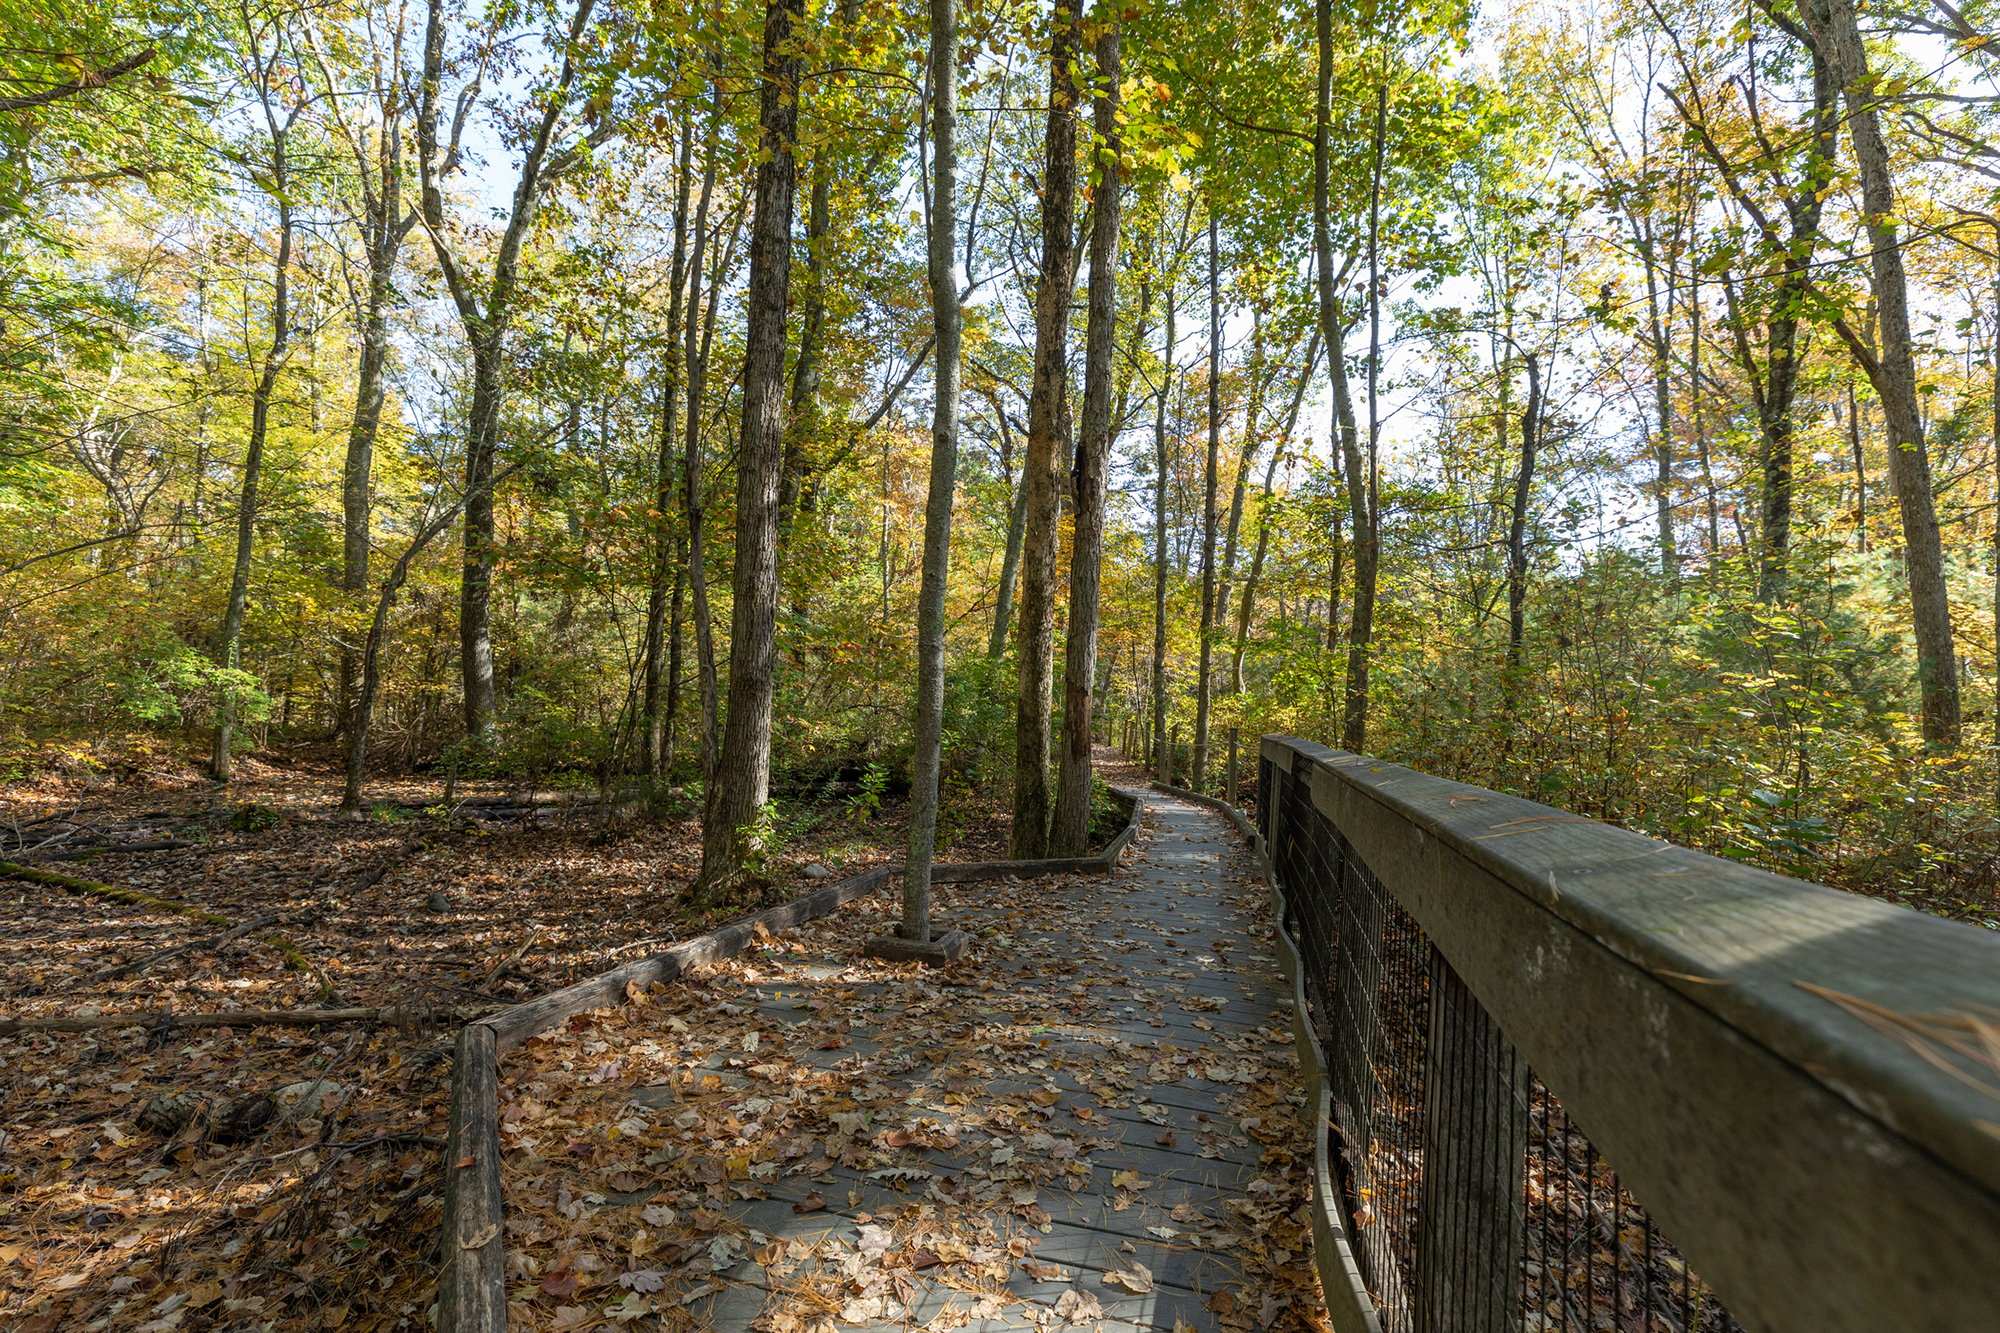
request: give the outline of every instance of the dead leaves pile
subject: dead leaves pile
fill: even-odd
[[[449,1031],[232,1029],[164,1033],[112,1028],[78,1034],[0,1036],[0,1327],[11,1330],[340,1329],[427,1328],[439,1207],[437,1163],[449,1073]],[[314,1007],[326,1004],[440,1006],[518,1000],[603,968],[613,945],[653,947],[702,929],[675,916],[673,878],[697,862],[699,837],[688,821],[608,828],[589,818],[529,829],[412,818],[337,820],[338,776],[248,765],[225,804],[204,784],[46,792],[11,809],[10,846],[27,845],[56,824],[25,825],[42,813],[112,833],[139,825],[198,845],[145,853],[113,851],[55,868],[241,921],[278,913],[277,927],[165,961],[130,979],[78,985],[88,975],[217,932],[193,917],[12,881],[0,884],[0,1013],[27,1015]],[[831,819],[824,839],[795,848],[798,858],[860,861],[889,857],[896,837]],[[320,1114],[255,1114],[260,1099],[326,1079],[341,1092]],[[147,1106],[176,1096],[190,1100],[183,1128],[141,1124]],[[226,816],[247,801],[277,812],[276,826],[247,832]],[[437,785],[407,782],[376,790],[413,808],[437,800]],[[271,935],[297,946],[306,967],[292,968]]]

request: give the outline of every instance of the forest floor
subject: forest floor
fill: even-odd
[[[0,859],[121,890],[120,898],[12,878],[0,880],[0,1021],[173,1011],[182,1025],[0,1034],[0,1327],[11,1331],[427,1327],[451,1032],[466,1016],[537,995],[869,865],[900,858],[907,824],[899,802],[855,813],[836,800],[799,808],[762,897],[695,914],[680,899],[699,862],[699,828],[693,817],[609,817],[570,793],[535,793],[493,782],[460,782],[447,809],[441,780],[373,783],[374,816],[339,818],[337,774],[248,763],[227,792],[172,772],[89,788],[57,781],[0,793]],[[314,1027],[186,1025],[187,1016],[220,1011],[394,1007],[394,1021]],[[951,860],[1003,855],[1008,819],[997,802],[958,802]],[[191,943],[197,946],[116,978],[105,974]]]

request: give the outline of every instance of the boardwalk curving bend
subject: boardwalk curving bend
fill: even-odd
[[[703,973],[533,1040],[507,1062],[501,1090],[514,1328],[753,1328],[771,1333],[851,1329],[1260,1329],[1323,1327],[1305,1214],[1310,1166],[1285,989],[1274,959],[1271,915],[1254,858],[1219,816],[1169,796],[1147,795],[1142,838],[1113,876],[939,886],[940,917],[976,934],[975,954],[942,972],[863,959],[860,944],[896,918],[889,898],[868,898]]]

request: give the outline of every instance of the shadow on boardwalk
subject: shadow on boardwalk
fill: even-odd
[[[502,1096],[515,1328],[709,1328],[732,1330],[1127,1328],[1251,1330],[1324,1327],[1303,1215],[1309,1166],[1286,998],[1271,950],[1271,922],[1254,861],[1217,816],[1168,797],[1148,796],[1142,840],[1115,875],[940,887],[940,918],[976,933],[974,955],[940,973],[862,960],[860,943],[895,920],[889,899],[866,899],[694,978],[532,1041],[508,1061]]]

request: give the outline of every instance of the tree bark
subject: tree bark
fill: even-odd
[[[1263,312],[1261,304],[1254,312],[1250,354],[1246,374],[1246,397],[1243,438],[1240,445],[1228,517],[1224,523],[1214,622],[1225,630],[1229,624],[1242,519],[1247,499],[1249,475],[1261,450],[1261,421],[1264,395],[1268,387]],[[1226,693],[1234,694],[1241,688],[1232,674],[1223,686]]]
[[[1092,782],[1092,736],[1108,470],[1112,434],[1113,368],[1121,191],[1119,101],[1121,70],[1119,29],[1108,24],[1097,40],[1094,109],[1096,176],[1089,247],[1090,279],[1086,325],[1085,381],[1074,478],[1074,529],[1065,650],[1063,740],[1050,842],[1051,856],[1083,856],[1087,850]]]
[[[777,604],[778,493],[784,442],[784,379],[786,306],[790,273],[801,58],[792,36],[804,13],[804,0],[773,0],[766,8],[760,116],[762,159],[758,168],[743,372],[743,414],[738,446],[736,544],[731,631],[729,696],[716,782],[710,786],[696,901],[705,905],[742,879],[752,857],[762,851],[755,825],[768,797],[775,676],[775,624]]]
[[[961,318],[956,273],[957,213],[956,209],[958,21],[956,0],[930,0],[931,183],[926,256],[934,329],[934,383],[931,456],[918,613],[917,677],[910,829],[905,877],[901,935],[916,942],[930,940],[931,874],[938,814],[945,675],[946,604],[958,449]]]
[[[1321,347],[1320,334],[1316,328],[1309,342],[1304,366],[1301,370],[1279,439],[1269,461],[1261,491],[1257,543],[1245,581],[1237,611],[1237,624],[1231,664],[1232,691],[1240,693],[1244,689],[1243,667],[1249,630],[1257,592],[1268,550],[1270,531],[1268,506],[1273,490],[1276,472],[1290,444],[1307,388],[1313,376]],[[1337,572],[1329,608],[1329,624],[1333,619],[1338,598]]]
[[[467,423],[464,552],[460,602],[460,652],[466,736],[474,745],[489,746],[497,739],[490,605],[495,542],[493,485],[504,387],[504,351],[518,293],[520,255],[548,188],[580,157],[574,150],[552,151],[555,132],[566,110],[578,74],[573,47],[589,25],[596,0],[579,0],[568,31],[561,66],[524,152],[512,198],[512,209],[493,256],[491,278],[483,297],[472,289],[470,274],[448,238],[441,182],[458,160],[457,125],[448,144],[438,142],[438,125],[444,62],[445,17],[443,0],[429,0],[418,112],[418,142],[423,216],[441,269],[467,335],[473,361],[473,391]]]
[[[655,782],[665,776],[667,759],[668,695],[666,636],[670,582],[677,598],[682,584],[674,567],[675,539],[671,518],[677,488],[674,467],[679,410],[678,391],[682,375],[681,336],[686,285],[688,214],[693,135],[691,121],[683,124],[675,176],[674,242],[670,263],[670,290],[664,350],[659,434],[656,460],[653,533],[655,552],[649,585],[644,647],[644,687],[641,734],[641,768]]]
[[[1871,285],[1877,311],[1880,349],[1870,349],[1844,319],[1836,326],[1875,386],[1887,422],[1889,472],[1901,515],[1921,700],[1922,733],[1929,744],[1956,749],[1963,733],[1957,662],[1931,472],[1922,419],[1894,183],[1876,108],[1877,97],[1851,0],[1811,0],[1804,9],[1817,46],[1843,93],[1851,141],[1860,171],[1864,213],[1871,244]]]
[[[1017,641],[1016,756],[1011,855],[1018,859],[1042,858],[1048,846],[1051,689],[1053,685],[1054,586],[1058,553],[1058,463],[1067,405],[1067,342],[1073,275],[1077,90],[1073,70],[1079,45],[1079,0],[1055,0],[1050,47],[1050,78],[1042,207],[1042,249],[1036,299],[1036,344],[1024,472],[1025,501],[1020,622]]]
[[[360,671],[354,709],[345,737],[344,758],[344,788],[340,811],[353,815],[361,809],[373,708],[380,689],[381,666],[389,630],[389,619],[416,556],[456,518],[463,500],[451,503],[422,526],[393,565],[380,590],[360,660]]]
[[[994,617],[988,644],[988,657],[995,660],[1002,658],[1006,651],[1013,614],[1016,587],[1023,542],[1026,492],[1025,473],[1015,482],[1010,506],[1001,573],[995,599]],[[1008,438],[1009,428],[1005,412],[996,404],[996,412],[1003,441]]]
[[[1314,235],[1320,326],[1327,353],[1337,435],[1354,535],[1355,589],[1350,619],[1350,646],[1343,715],[1343,744],[1358,751],[1365,743],[1367,668],[1374,599],[1374,543],[1367,482],[1346,368],[1330,224],[1332,41],[1331,0],[1315,0],[1317,67],[1317,93],[1314,130]]]
[[[247,593],[254,549],[256,511],[274,391],[288,356],[291,335],[290,268],[296,226],[290,201],[291,181],[288,137],[300,111],[296,107],[281,120],[273,101],[277,53],[273,52],[268,66],[260,49],[254,57],[260,66],[258,84],[265,126],[270,138],[271,193],[277,204],[278,228],[270,319],[271,337],[252,394],[250,427],[246,447],[238,509],[237,538],[221,636],[221,664],[230,671],[240,670],[242,633],[247,613]],[[226,784],[232,777],[236,715],[235,682],[230,681],[219,706],[210,767],[213,779]]]
[[[1199,631],[1196,715],[1190,781],[1192,790],[1206,790],[1213,678],[1213,633],[1216,616],[1216,572],[1221,418],[1222,331],[1219,286],[1219,225],[1211,203],[1208,227],[1209,336],[1207,402],[1207,439],[1204,463],[1201,568],[1202,586]]]
[[[711,296],[706,319],[699,319],[704,250],[708,240],[710,207],[716,181],[722,102],[721,84],[712,78],[710,114],[704,151],[703,181],[696,207],[689,270],[689,296],[685,321],[687,392],[687,422],[683,452],[683,501],[688,543],[687,567],[696,644],[699,703],[701,711],[701,770],[705,796],[715,783],[719,741],[719,695],[712,615],[708,598],[705,531],[705,492],[701,422],[707,363],[707,333],[712,330],[717,303]]]
[[[1156,483],[1154,490],[1154,553],[1153,642],[1151,696],[1152,752],[1154,776],[1170,783],[1172,778],[1167,728],[1167,590],[1169,557],[1168,534],[1168,490],[1170,479],[1168,413],[1176,375],[1176,291],[1169,283],[1164,306],[1161,379],[1154,425]]]
[[[1343,718],[1343,747],[1353,752],[1365,752],[1372,650],[1372,636],[1380,553],[1380,517],[1377,491],[1379,470],[1379,404],[1381,279],[1380,266],[1380,212],[1386,133],[1386,87],[1378,85],[1371,171],[1368,228],[1369,294],[1368,430],[1365,469],[1351,468],[1357,488],[1352,499],[1354,522],[1354,590],[1350,624]]]
[[[1527,524],[1540,436],[1543,393],[1538,355],[1527,351],[1522,357],[1528,380],[1528,395],[1521,417],[1520,467],[1516,475],[1508,539],[1508,640],[1505,663],[1507,711],[1511,714],[1517,699],[1525,636],[1525,607],[1528,569]]]

